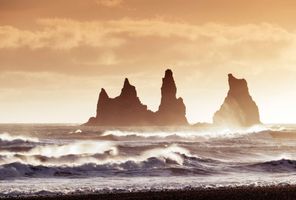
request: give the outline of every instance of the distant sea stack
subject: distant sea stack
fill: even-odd
[[[114,98],[109,98],[107,92],[102,88],[100,93],[98,102],[97,107],[97,114],[95,118],[91,118],[86,125],[92,125],[113,126],[133,126],[146,125],[151,123],[153,117],[153,113],[147,109],[147,106],[142,104],[137,95],[136,88],[130,84],[128,79],[126,77],[123,87],[119,96]]]
[[[258,124],[261,124],[259,114],[259,110],[256,104],[253,100],[249,93],[248,87],[247,83],[245,79],[239,79],[235,78],[232,74],[229,74],[228,77],[229,86],[229,90],[228,94],[223,103],[220,109],[214,115],[213,119],[214,125],[232,127],[247,127]]]
[[[186,117],[185,118],[186,112],[186,108],[183,102],[183,98],[176,98],[177,89],[175,83],[173,76],[173,72],[170,70],[166,70],[165,75],[166,76],[162,79],[161,96],[161,102],[159,108],[159,109],[156,113],[157,120],[158,125],[184,125],[188,124]]]
[[[142,104],[137,94],[135,86],[131,85],[126,77],[124,85],[119,96],[114,98],[110,98],[105,90],[101,89],[97,106],[97,112],[96,117],[91,117],[85,125],[90,126],[173,126],[188,125],[187,120],[185,116],[186,112],[186,109],[184,104],[182,98],[176,98],[177,89],[173,78],[173,74],[171,70],[167,70],[163,79],[163,84],[161,90],[161,103],[157,112],[153,112],[147,109],[147,106]]]

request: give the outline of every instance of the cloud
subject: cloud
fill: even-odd
[[[99,21],[83,22],[66,19],[42,19],[38,21],[37,30],[27,30],[18,28],[11,26],[0,26],[0,48],[11,48],[28,47],[32,49],[44,48],[59,49],[67,50],[81,46],[104,47],[112,48],[120,46],[127,42],[126,36],[135,37],[148,37],[153,36],[163,38],[170,38],[174,37],[184,39],[195,42],[201,42],[206,41],[210,43],[214,43],[219,46],[228,46],[246,42],[259,42],[263,41],[274,42],[295,40],[296,36],[294,32],[289,32],[282,28],[275,25],[267,24],[251,24],[236,26],[230,26],[212,23],[203,25],[196,25],[181,23],[166,22],[161,20],[137,20],[127,19],[104,21]]]
[[[31,49],[36,49],[45,48],[65,50],[74,48],[82,46],[101,47],[114,47],[122,44],[123,40],[117,37],[110,37],[107,35],[109,31],[104,30],[103,26],[97,23],[87,22],[83,23],[65,19],[61,20],[55,19],[49,20],[39,20],[38,24],[39,29],[35,31],[24,30],[11,26],[0,26],[0,48],[14,48],[27,47]]]
[[[176,68],[189,68],[199,73],[206,72],[210,70],[222,68],[226,71],[238,70],[250,73],[262,73],[267,67],[284,66],[289,70],[296,61],[292,56],[296,50],[296,34],[277,25],[265,23],[257,24],[246,24],[235,26],[213,23],[198,25],[186,23],[165,21],[157,18],[153,19],[139,20],[128,18],[118,20],[92,21],[81,21],[55,18],[57,19],[41,19],[37,21],[36,28],[31,30],[12,26],[0,26],[0,71],[43,71],[82,74],[131,73],[155,71],[162,72],[164,65]],[[285,62],[287,55],[292,55],[288,57],[289,63]],[[17,54],[18,59],[14,59]]]
[[[96,0],[96,2],[99,6],[112,7],[116,7],[122,4],[123,2],[123,0]]]

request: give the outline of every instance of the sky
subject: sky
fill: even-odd
[[[232,73],[238,78],[244,78],[248,81],[250,93],[259,107],[262,123],[296,123],[296,6],[296,0],[141,0],[0,0],[0,123],[82,123],[95,114],[98,95],[101,88],[105,88],[110,96],[114,97],[119,94],[125,77],[129,77],[130,83],[136,86],[139,98],[150,110],[157,111],[160,101],[161,80],[167,67],[173,70],[179,96],[183,98],[187,108],[187,117],[190,123],[203,122],[211,122],[214,112],[218,110],[227,94],[228,87],[227,74]]]

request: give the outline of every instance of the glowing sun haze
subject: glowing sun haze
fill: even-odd
[[[182,96],[187,107],[187,117],[191,123],[202,121],[211,122],[214,113],[222,103],[228,90],[227,74],[231,72],[239,78],[244,77],[248,80],[250,92],[260,109],[261,119],[264,123],[296,123],[296,24],[296,0],[290,0],[162,0],[43,0],[0,0],[0,122],[86,122],[89,117],[95,115],[97,99],[100,88],[104,87],[111,97],[119,94],[125,77],[129,77],[131,84],[136,86],[141,101],[151,109],[156,110],[160,102],[161,79],[167,67],[173,70],[178,90],[178,96]]]

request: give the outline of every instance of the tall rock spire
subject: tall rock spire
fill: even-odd
[[[220,109],[214,114],[213,121],[215,125],[219,125],[235,127],[245,127],[250,126],[261,123],[260,121],[259,110],[256,104],[253,100],[249,93],[247,82],[245,79],[237,79],[231,74],[228,75],[229,90],[228,94],[223,103]]]
[[[161,96],[161,106],[164,106],[170,104],[170,102],[173,100],[171,99],[176,99],[176,96],[177,90],[173,76],[173,74],[171,70],[169,69],[165,71],[165,75],[163,79],[162,78]]]
[[[156,113],[156,117],[158,125],[186,125],[188,124],[185,114],[186,116],[186,109],[182,98],[176,98],[177,89],[176,86],[173,76],[173,72],[169,69],[167,69],[164,78],[162,79],[161,96],[161,102],[159,108],[159,109]]]

